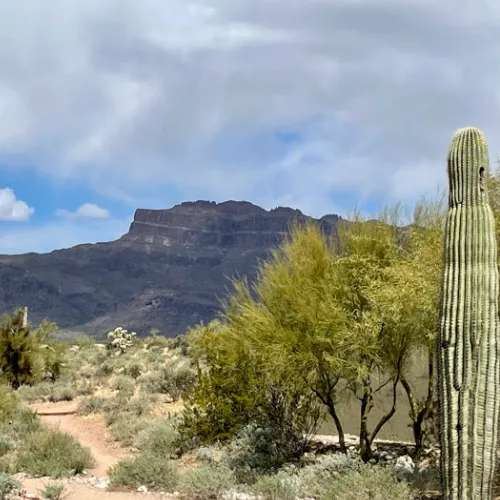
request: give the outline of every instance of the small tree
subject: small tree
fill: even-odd
[[[439,282],[442,264],[440,251],[442,238],[443,208],[443,197],[439,195],[435,200],[423,200],[417,204],[411,218],[411,223],[402,230],[404,242],[401,258],[386,269],[383,280],[374,292],[373,300],[379,307],[386,329],[390,334],[391,344],[385,347],[383,353],[386,369],[395,376],[399,372],[399,379],[407,395],[415,444],[415,455],[418,456],[423,446],[425,436],[424,423],[433,416],[434,394],[435,333],[439,311]],[[410,371],[413,362],[412,355],[418,353],[425,353],[427,357],[427,383],[426,394],[421,400],[417,399],[410,375]]]
[[[23,309],[18,309],[12,315],[4,314],[0,319],[0,370],[6,380],[15,390],[22,384],[33,383],[41,378],[43,371],[43,359],[41,355],[40,346],[37,336],[29,330],[28,326],[24,326],[24,313]]]

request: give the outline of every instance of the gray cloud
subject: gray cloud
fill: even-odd
[[[444,158],[454,129],[472,124],[485,130],[493,157],[500,150],[499,91],[500,6],[488,0],[458,8],[456,2],[346,0],[270,0],[209,0],[196,2],[150,0],[71,3],[55,0],[48,5],[26,0],[0,6],[0,26],[4,41],[0,45],[0,153],[32,157],[45,175],[76,177],[88,182],[101,193],[133,201],[149,192],[152,199],[161,199],[162,186],[177,186],[185,198],[248,199],[266,206],[289,203],[315,214],[342,209],[329,200],[334,190],[349,190],[362,198],[373,195],[411,200],[423,193],[432,193],[445,176]],[[285,144],[273,138],[276,131],[298,132],[300,139]]]

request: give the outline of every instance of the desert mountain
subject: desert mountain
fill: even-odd
[[[228,278],[236,275],[254,278],[257,260],[269,257],[269,251],[280,243],[287,233],[293,220],[303,221],[314,220],[297,210],[281,207],[267,211],[248,202],[229,201],[221,203],[198,201],[184,203],[165,210],[138,209],[128,232],[116,241],[93,244],[85,244],[45,254],[0,255],[0,310],[9,312],[20,306],[28,306],[31,322],[36,323],[45,318],[55,321],[61,329],[88,333],[99,338],[118,325],[144,336],[154,327],[167,336],[173,336],[202,321],[209,322],[220,309],[220,299],[224,297],[230,283]],[[339,216],[326,215],[319,220],[325,234],[335,233]]]

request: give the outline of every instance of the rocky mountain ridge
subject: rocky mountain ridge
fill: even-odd
[[[184,203],[165,210],[137,209],[128,232],[118,240],[94,244],[85,244],[44,254],[0,255],[0,280],[2,284],[0,295],[0,310],[9,312],[20,306],[29,306],[30,320],[35,324],[44,318],[55,321],[62,330],[80,331],[100,338],[118,325],[136,331],[139,336],[147,335],[153,327],[169,337],[178,334],[201,321],[209,322],[220,309],[220,301],[225,295],[231,277],[235,275],[254,277],[258,260],[267,258],[271,249],[279,245],[288,232],[292,221],[314,220],[298,210],[280,207],[269,211],[245,201],[228,201],[221,203],[197,201]],[[339,216],[327,215],[318,220],[325,235],[335,234]]]

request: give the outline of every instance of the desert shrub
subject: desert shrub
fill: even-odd
[[[199,495],[203,498],[220,498],[223,493],[236,487],[236,480],[233,471],[229,468],[224,466],[211,464],[191,469],[186,469],[180,476],[178,488],[182,493],[189,495]]]
[[[113,420],[110,426],[110,433],[113,439],[120,442],[126,446],[133,446],[138,434],[151,426],[151,418],[136,418],[138,417],[131,418],[129,413],[120,414],[119,413],[113,416]]]
[[[171,342],[171,348],[175,350],[178,350],[181,354],[182,355],[187,357],[189,354],[189,343],[188,338],[185,334],[180,334],[173,338]]]
[[[37,336],[27,327],[23,326],[23,310],[18,310],[13,315],[5,314],[0,318],[0,373],[2,373],[3,377],[12,387],[16,389],[23,384],[33,383],[41,379],[43,375],[43,361],[40,350],[40,345]]]
[[[134,393],[135,389],[135,382],[133,378],[126,375],[119,375],[115,380],[113,384],[113,389],[119,391],[123,395],[127,397],[131,397]]]
[[[52,388],[52,390],[48,396],[48,401],[53,402],[67,401],[71,401],[78,395],[74,388],[70,385],[63,385],[61,386],[57,386]]]
[[[170,343],[168,339],[164,336],[156,334],[157,333],[152,333],[152,334],[144,339],[145,347],[148,349],[155,348],[159,348],[163,349],[167,347],[169,347]]]
[[[0,471],[0,499],[7,498],[7,495],[11,494],[21,489],[21,483],[15,479],[9,474]]]
[[[407,483],[398,481],[390,469],[381,467],[366,467],[362,472],[358,471],[349,471],[333,479],[326,485],[321,493],[320,500],[363,500],[369,498],[373,500],[407,500],[412,498],[413,492]]]
[[[47,344],[47,334],[42,337],[39,337],[39,342],[44,342],[40,345],[44,366],[43,379],[53,383],[61,377],[65,369],[64,357],[68,348],[64,343],[53,341]]]
[[[168,456],[176,451],[179,438],[175,428],[175,420],[168,418],[166,419],[159,420],[149,425],[149,431],[141,436],[138,436],[138,442],[137,444],[141,451],[146,451],[158,455],[164,454]]]
[[[166,364],[161,366],[158,370],[150,374],[143,379],[143,386],[149,391],[153,393],[164,394],[170,395],[174,401],[185,395],[195,382],[196,378],[196,374],[193,370],[186,366],[181,365],[176,367],[171,364]]]
[[[85,415],[97,413],[102,412],[105,406],[106,398],[96,396],[92,396],[87,399],[81,401],[78,406],[77,413],[80,415]]]
[[[4,422],[10,420],[13,414],[18,407],[19,403],[17,395],[6,385],[0,385],[0,422]]]
[[[41,424],[39,416],[31,410],[23,408],[19,408],[19,409],[15,411],[12,417],[12,422],[9,426],[12,433],[21,436],[25,436],[29,434],[34,433],[41,429]]]
[[[334,480],[347,473],[357,472],[362,474],[370,466],[366,464],[358,457],[349,456],[342,453],[334,453],[336,454],[321,455],[316,458],[316,462],[312,465],[309,465],[300,469],[290,467],[292,471],[297,473],[307,492],[307,495],[316,498],[320,496],[322,491]]]
[[[49,395],[53,387],[53,384],[49,382],[44,381],[33,385],[24,385],[20,387],[16,392],[20,399],[29,403],[32,403],[38,401],[45,401]]]
[[[279,469],[285,463],[298,460],[304,452],[308,443],[308,436],[315,433],[319,420],[320,410],[312,397],[303,396],[298,393],[289,394],[281,392],[274,386],[269,386],[268,391],[268,396],[262,404],[261,413],[255,420],[242,429],[233,441],[228,445],[227,460],[231,467],[243,470],[256,470],[262,472]]]
[[[65,488],[65,484],[58,482],[50,482],[45,486],[41,492],[42,497],[48,500],[62,500]]]
[[[109,472],[110,482],[111,486],[122,486],[136,488],[143,485],[152,490],[156,490],[160,489],[166,491],[171,490],[176,487],[178,480],[178,471],[176,465],[162,455],[158,456],[150,452],[148,453],[142,453],[134,457],[125,459],[116,464]]]
[[[114,371],[114,367],[111,361],[107,360],[102,363],[101,363],[99,367],[96,371],[96,377],[101,378],[107,377],[112,375]]]
[[[178,429],[186,445],[196,447],[220,441],[227,441],[236,435],[240,429],[253,420],[258,414],[259,403],[262,399],[262,393],[251,360],[241,357],[241,362],[233,365],[223,363],[217,364],[215,358],[209,371],[203,372],[198,364],[196,382],[186,396],[186,403]]]
[[[124,374],[136,380],[139,378],[144,371],[144,367],[139,363],[134,362],[124,368]]]
[[[43,476],[60,477],[80,473],[92,464],[92,458],[89,450],[83,447],[71,436],[53,429],[40,428],[39,430],[26,436],[20,444],[16,458],[15,465],[16,470],[22,471],[35,476]]]
[[[283,471],[279,471],[278,473],[270,475],[265,475],[258,477],[256,481],[251,488],[253,494],[260,496],[264,500],[296,500],[297,497],[300,497],[303,489],[303,485],[297,475],[287,473]]]
[[[94,338],[89,336],[90,335],[83,334],[75,338],[73,343],[82,349],[87,349],[94,348],[96,343],[95,339]]]
[[[11,437],[4,435],[0,434],[0,457],[4,456],[5,455],[14,449],[14,443]]]

